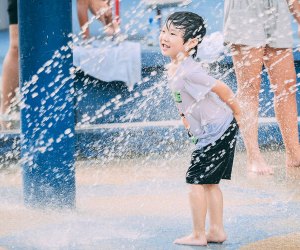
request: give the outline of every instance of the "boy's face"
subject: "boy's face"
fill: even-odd
[[[168,56],[172,59],[176,59],[180,54],[187,54],[186,46],[184,44],[184,38],[183,40],[184,31],[175,27],[173,24],[165,24],[162,29],[160,33],[159,39],[161,51],[164,56]]]

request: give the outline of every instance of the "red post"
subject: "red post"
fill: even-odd
[[[116,19],[119,23],[120,13],[120,1],[119,0],[115,0],[115,13]]]

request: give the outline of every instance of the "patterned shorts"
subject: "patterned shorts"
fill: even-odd
[[[237,131],[238,133],[238,126],[234,118],[229,127],[219,139],[214,143],[208,145],[200,149],[195,150],[192,154],[190,165],[186,174],[186,182],[190,184],[218,184],[221,179],[230,179],[231,177],[232,168],[235,150]]]

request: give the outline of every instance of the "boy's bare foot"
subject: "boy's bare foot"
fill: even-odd
[[[248,160],[247,166],[248,172],[260,175],[270,175],[274,174],[274,171],[273,166],[268,165],[265,161],[262,156],[256,156],[258,157],[253,157],[253,159],[252,160]]]
[[[220,231],[218,231],[214,232],[210,231],[206,234],[206,238],[208,243],[222,243],[227,240],[227,236],[224,230]]]
[[[176,239],[173,243],[175,244],[184,245],[201,246],[207,246],[207,241],[205,235],[197,237],[196,237],[192,234],[181,238]]]

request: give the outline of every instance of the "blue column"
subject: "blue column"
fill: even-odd
[[[74,92],[73,77],[70,71],[72,64],[72,47],[70,34],[72,30],[71,0],[19,0],[19,31],[20,53],[20,87],[22,96],[21,109],[21,152],[23,172],[24,194],[25,204],[30,207],[38,207],[45,208],[50,207],[71,208],[75,207],[75,181],[74,158],[75,147],[74,126],[74,102],[73,98]]]

